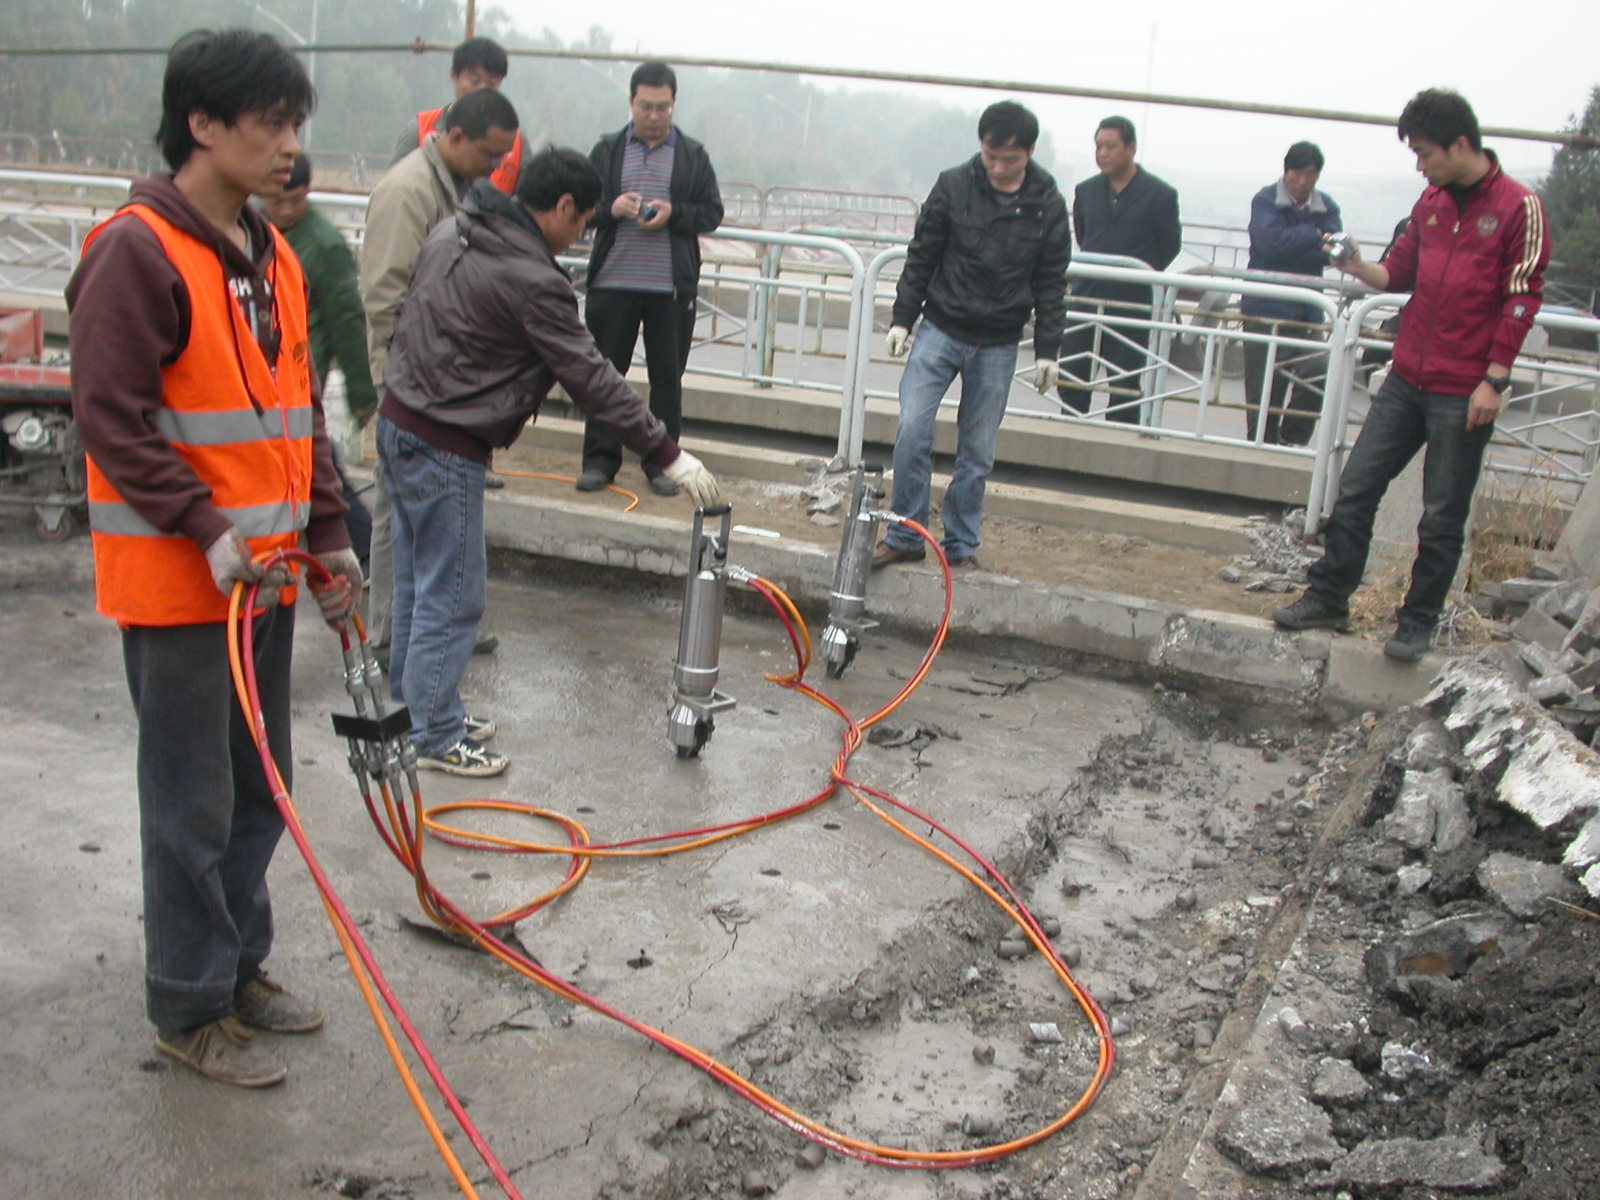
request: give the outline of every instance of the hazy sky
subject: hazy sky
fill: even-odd
[[[997,9],[969,0],[927,0],[920,4],[811,0],[788,4],[753,4],[746,0],[590,0],[584,5],[553,6],[542,0],[498,0],[518,25],[531,31],[547,27],[569,42],[597,25],[612,33],[615,49],[659,56],[687,55],[1062,84],[1397,115],[1407,99],[1423,86],[1454,86],[1470,100],[1483,124],[1556,130],[1583,107],[1600,71],[1600,6],[1593,0],[1525,0],[1518,4],[1465,0],[1439,6],[1413,0],[1359,1],[1313,6],[1246,0],[1114,0],[1110,3],[1046,3]],[[1339,179],[1416,178],[1410,156],[1387,128],[1024,95],[1051,134],[1063,175],[1091,171],[1092,132],[1099,117],[1121,109],[1139,128],[1140,160],[1153,169],[1270,179],[1280,173],[1283,150],[1300,137],[1317,141],[1329,157],[1323,185],[1337,194]],[[1512,173],[1547,169],[1552,148],[1542,143],[1490,141]],[[1002,93],[920,88],[943,102],[977,109]],[[827,89],[854,85],[818,78]]]

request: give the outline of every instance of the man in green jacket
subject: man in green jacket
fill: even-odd
[[[347,408],[357,427],[363,429],[379,406],[367,355],[366,328],[356,265],[352,253],[339,231],[309,203],[312,168],[309,159],[303,154],[296,157],[289,180],[280,196],[262,201],[268,219],[283,233],[303,267],[309,293],[310,349],[318,378],[325,383],[335,365],[343,373]],[[346,519],[354,546],[365,570],[371,531],[371,516],[349,481],[341,460],[337,465],[350,511]]]
[[[310,326],[312,354],[319,378],[325,381],[335,364],[344,374],[347,405],[352,419],[363,428],[379,405],[367,355],[366,326],[355,260],[341,233],[309,203],[312,169],[309,159],[300,154],[295,161],[290,179],[281,196],[263,203],[269,220],[285,235],[304,269],[310,292]]]

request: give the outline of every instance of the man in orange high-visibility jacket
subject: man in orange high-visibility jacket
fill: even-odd
[[[453,51],[450,76],[455,102],[478,89],[500,90],[508,71],[508,55],[498,43],[486,37],[473,37],[458,45]],[[395,165],[425,142],[429,133],[443,127],[443,118],[451,106],[447,104],[441,108],[420,112],[406,124],[398,136],[390,165]],[[526,143],[522,131],[518,129],[511,149],[489,176],[496,188],[507,195],[514,195],[526,157]]]
[[[326,619],[337,625],[349,615],[361,588],[309,354],[305,279],[289,246],[247,200],[281,192],[299,148],[296,131],[316,101],[313,87],[296,58],[268,35],[235,30],[184,36],[168,55],[158,141],[174,173],[137,181],[129,205],[92,232],[69,286],[74,417],[89,459],[89,497],[98,611],[120,624],[128,682],[139,727],[137,770],[141,825],[147,1006],[159,1049],[212,1079],[250,1088],[277,1083],[286,1069],[250,1032],[306,1033],[322,1025],[322,1013],[262,974],[274,931],[265,876],[284,825],[232,689],[227,647],[228,598],[238,583],[261,582],[253,647],[267,735],[286,783],[292,771],[289,729],[294,588],[284,568],[265,573],[253,556],[305,544],[335,579],[316,594]]]

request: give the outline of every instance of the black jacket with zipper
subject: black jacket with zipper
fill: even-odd
[[[673,287],[677,293],[692,293],[698,288],[701,262],[699,235],[714,231],[723,221],[724,209],[714,169],[703,145],[677,128],[668,198],[673,208],[666,227],[671,239]],[[603,192],[592,223],[595,233],[586,278],[592,286],[615,242],[620,219],[611,214],[612,202],[622,193],[621,176],[628,129],[600,137],[589,157],[603,179]]]
[[[1004,197],[991,186],[979,154],[970,161],[941,173],[921,210],[896,293],[892,323],[909,329],[921,314],[954,339],[982,346],[1019,342],[1030,316],[1035,320],[1035,355],[1040,359],[1056,358],[1064,324],[1065,273],[1072,257],[1067,206],[1050,174],[1031,161],[1018,193]]]

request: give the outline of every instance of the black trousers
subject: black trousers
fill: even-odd
[[[1082,312],[1096,310],[1095,297],[1077,296],[1069,299],[1067,322],[1058,354],[1064,376],[1068,374],[1083,380],[1092,380],[1096,363],[1092,357],[1097,325],[1074,322],[1073,309]],[[1148,347],[1150,330],[1141,328],[1101,328],[1099,356],[1108,362],[1107,374],[1139,372],[1149,364]],[[1058,386],[1058,396],[1068,408],[1082,416],[1089,413],[1094,387],[1063,383]],[[1148,318],[1151,301],[1150,289],[1141,287],[1132,294],[1106,294],[1103,299],[1143,305],[1142,313],[1115,303],[1106,309],[1108,315],[1128,314]],[[1108,406],[1127,405],[1107,412],[1107,420],[1133,424],[1140,424],[1141,406],[1134,395],[1108,395]],[[1109,386],[1136,391],[1142,388],[1142,376],[1134,374]]]
[[[636,292],[613,289],[590,289],[586,301],[586,323],[601,353],[626,376],[642,326],[650,392],[649,407],[676,441],[680,436],[682,421],[682,380],[692,343],[697,299],[694,294]],[[601,472],[610,480],[621,467],[623,446],[609,429],[591,419],[585,425],[582,470]]]
[[[284,827],[246,721],[235,698],[229,669],[225,623],[166,627],[129,626],[122,631],[126,676],[138,723],[137,775],[143,873],[146,1005],[150,1021],[165,1033],[187,1030],[232,1013],[234,991],[257,974],[273,943],[273,922],[266,874]],[[277,606],[255,622],[256,669],[267,733],[281,776],[290,783],[294,761],[290,733],[290,691],[295,609]]]
[[[1263,439],[1265,445],[1307,446],[1322,408],[1322,396],[1309,384],[1320,384],[1327,371],[1326,356],[1297,348],[1280,346],[1269,389]],[[1248,419],[1248,436],[1254,439],[1261,402],[1269,348],[1265,343],[1245,342],[1244,347],[1246,408]]]
[[[1325,555],[1307,571],[1311,593],[1328,604],[1342,608],[1360,584],[1368,556],[1378,506],[1390,483],[1402,472],[1419,450],[1423,452],[1423,514],[1417,528],[1418,548],[1408,591],[1398,617],[1401,628],[1430,632],[1440,621],[1465,543],[1465,529],[1485,453],[1494,431],[1493,424],[1466,429],[1469,397],[1421,391],[1391,372],[1374,400],[1341,475],[1337,500],[1324,529]]]

